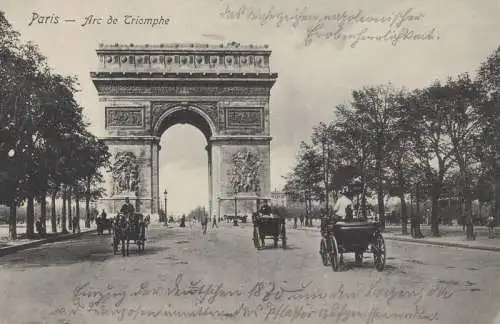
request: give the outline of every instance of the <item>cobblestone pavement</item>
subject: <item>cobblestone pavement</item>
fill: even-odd
[[[206,236],[201,235],[201,227],[198,223],[193,229],[152,226],[144,253],[138,254],[135,246],[130,246],[130,256],[113,255],[110,236],[85,235],[79,239],[49,244],[9,255],[0,258],[0,323],[264,323],[415,323],[486,324],[499,323],[500,281],[500,253],[387,241],[387,265],[383,272],[375,271],[371,255],[365,255],[363,266],[353,266],[353,255],[346,255],[346,265],[342,272],[333,272],[331,268],[322,265],[318,253],[319,233],[311,231],[288,230],[288,250],[269,248],[257,251],[251,242],[252,224],[246,224],[235,228],[225,224],[220,228],[209,230]]]

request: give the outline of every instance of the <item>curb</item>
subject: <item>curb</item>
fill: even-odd
[[[431,241],[426,241],[419,239],[408,238],[404,238],[388,236],[384,236],[385,240],[390,240],[397,241],[414,243],[423,244],[433,245],[437,246],[452,247],[468,249],[480,250],[487,251],[500,252],[500,247],[486,246],[479,246],[481,245],[475,246],[469,245],[462,243],[437,242]]]
[[[86,231],[82,232],[73,234],[72,233],[64,234],[60,234],[53,237],[48,238],[22,244],[0,248],[0,257],[20,251],[31,248],[37,247],[48,243],[52,243],[66,240],[70,239],[77,238],[83,235],[92,233],[97,232],[97,229],[93,229]]]
[[[480,250],[487,251],[500,252],[500,247],[489,246],[479,245],[475,246],[462,243],[439,242],[435,241],[427,241],[420,239],[409,238],[401,237],[395,237],[391,234],[386,234],[382,236],[387,240],[398,241],[403,242],[423,244],[433,245],[435,246],[452,247],[468,249]],[[319,228],[302,228],[298,230],[319,232]]]

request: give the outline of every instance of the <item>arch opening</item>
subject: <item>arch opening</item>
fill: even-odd
[[[157,122],[154,131],[156,136],[160,137],[166,130],[175,125],[180,124],[188,124],[193,126],[202,132],[207,141],[215,134],[215,127],[209,116],[199,108],[192,106],[181,106],[170,109],[161,116]]]
[[[208,155],[205,149],[206,145],[206,141],[201,131],[195,127],[191,125],[176,124],[167,129],[160,138],[159,143],[161,148],[158,155],[158,179],[160,200],[159,205],[159,210],[162,210],[175,219],[179,219],[182,214],[186,214],[198,207],[209,208],[209,170],[207,169]]]

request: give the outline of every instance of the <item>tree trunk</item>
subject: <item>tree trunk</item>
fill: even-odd
[[[402,187],[399,193],[399,194],[401,206],[401,212],[402,230],[402,234],[407,236],[408,232],[407,224],[408,220],[407,213],[407,208],[404,195],[404,193]]]
[[[472,195],[469,183],[469,179],[470,178],[465,175],[464,176],[464,184],[463,188],[464,196],[464,214],[466,222],[467,232],[467,236],[468,238],[472,238],[474,237],[473,232],[474,234],[474,225],[472,211]]]
[[[88,177],[86,185],[85,204],[85,214],[86,212],[85,226],[86,228],[90,228],[90,221],[91,217],[90,212],[90,184],[91,180],[90,177]]]
[[[53,233],[57,233],[57,228],[56,209],[56,202],[57,192],[58,191],[54,190],[51,195],[51,223],[52,231]]]
[[[69,187],[68,190],[68,195],[67,199],[68,203],[68,226],[69,230],[72,230],[73,221],[72,212],[72,187]]]
[[[46,199],[47,195],[45,191],[41,194],[40,207],[40,221],[43,228],[46,229],[46,210],[47,206],[46,203]],[[45,235],[46,231],[45,229],[44,232],[43,231],[42,235]]]
[[[362,215],[363,219],[367,219],[366,200],[366,178],[365,171],[363,171],[362,174],[362,181],[363,189],[361,195],[361,201]]]
[[[413,206],[411,206],[412,211],[411,216],[412,221],[411,224],[411,231],[412,237],[417,238],[422,238],[423,236],[420,226],[421,222],[420,214],[419,205],[420,194],[418,184],[417,186],[415,198],[415,211],[413,211]]]
[[[385,226],[385,212],[384,199],[384,195],[382,177],[382,162],[380,157],[378,157],[376,162],[377,180],[377,191],[378,205],[379,219],[381,223],[383,229]]]
[[[439,194],[437,193],[433,190],[432,199],[431,223],[431,231],[432,235],[436,237],[440,236],[439,231],[439,219],[438,204]]]
[[[66,226],[66,210],[67,192],[67,187],[65,186],[63,187],[62,196],[62,208],[61,227],[61,232],[64,233],[68,233]]]
[[[73,227],[73,233],[78,232],[76,233],[80,232],[80,198],[78,194],[76,194],[75,197],[75,203],[76,209],[75,214],[75,219]]]
[[[15,201],[13,200],[10,205],[9,222],[9,239],[14,240],[18,239],[17,238],[17,217],[16,213],[17,211],[17,207]]]
[[[30,192],[28,195],[27,204],[26,225],[26,232],[27,238],[33,238],[34,236],[34,198],[32,193]]]
[[[496,176],[495,181],[493,187],[493,191],[494,195],[493,200],[494,201],[493,206],[493,211],[496,223],[496,224],[500,224],[500,185],[498,185],[500,182],[498,178]]]

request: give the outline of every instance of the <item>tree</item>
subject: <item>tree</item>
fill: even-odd
[[[413,126],[413,122],[410,117],[411,103],[409,92],[403,91],[397,96],[395,104],[397,109],[392,110],[395,121],[392,133],[392,140],[388,148],[385,162],[391,173],[393,188],[392,194],[399,196],[401,208],[401,215],[402,235],[408,234],[407,224],[408,220],[408,214],[405,196],[410,190],[411,167],[413,158],[411,153],[415,144],[416,131]]]
[[[323,192],[321,184],[323,177],[321,170],[322,164],[322,158],[317,153],[313,147],[305,142],[301,142],[297,159],[297,163],[292,172],[287,177],[287,184],[285,187],[286,190],[294,193],[298,196],[302,198],[305,203],[306,209],[306,225],[311,225],[312,223],[311,215],[312,207],[312,201],[315,199],[320,200],[322,196]]]
[[[45,58],[34,43],[21,44],[18,33],[14,31],[2,12],[0,12],[0,81],[2,85],[0,92],[0,170],[0,203],[5,203],[11,207],[9,231],[12,238],[16,238],[16,207],[27,199],[27,236],[32,237],[34,233],[34,199],[41,203],[41,222],[45,224],[45,207],[46,197],[50,193],[53,202],[52,215],[52,231],[56,231],[54,200],[63,186],[63,201],[71,201],[71,190],[80,193],[78,188],[86,179],[86,198],[90,199],[102,191],[97,188],[92,191],[90,187],[97,184],[100,179],[99,170],[106,162],[109,156],[105,145],[85,130],[88,125],[83,122],[82,108],[77,105],[74,94],[77,90],[77,79],[72,77],[64,77],[53,72],[48,68]],[[65,230],[65,217],[66,207],[64,203],[63,212],[63,233]]]
[[[334,169],[333,158],[334,156],[333,151],[335,147],[333,134],[334,128],[333,124],[328,125],[322,121],[320,124],[313,129],[312,139],[312,143],[321,158],[321,167],[323,178],[323,193],[319,199],[325,202],[325,210],[328,215],[329,211],[329,199],[332,185],[331,180],[332,176],[332,172]]]
[[[458,165],[460,177],[461,191],[464,202],[464,213],[463,218],[469,226],[473,226],[472,215],[472,190],[474,174],[477,161],[476,158],[476,151],[480,144],[481,125],[483,121],[483,117],[480,112],[481,103],[484,97],[482,90],[479,84],[472,81],[467,74],[457,76],[459,77],[455,79],[449,78],[447,83],[444,87],[442,105],[442,109],[447,112],[444,124],[446,133],[450,140],[454,159]],[[473,227],[469,229],[473,232]]]
[[[378,208],[381,221],[384,225],[385,210],[384,201],[384,188],[385,168],[384,164],[387,152],[392,145],[394,134],[395,126],[399,121],[398,106],[398,99],[402,90],[397,90],[390,84],[384,85],[370,87],[365,87],[361,90],[353,91],[353,104],[356,114],[362,119],[371,138],[370,143],[372,143],[371,148],[375,162],[375,166],[377,185]]]
[[[415,169],[420,171],[423,176],[421,178],[426,183],[416,183],[417,190],[420,194],[422,188],[428,188],[424,185],[429,184],[432,202],[431,224],[431,228],[433,236],[439,236],[439,229],[438,200],[441,194],[444,179],[453,164],[453,149],[450,138],[446,133],[446,120],[448,112],[446,108],[448,105],[445,94],[445,89],[439,82],[435,82],[434,84],[423,90],[416,90],[413,95],[411,107],[411,117],[414,121],[415,128],[415,134],[418,134],[414,151],[415,159]]]
[[[354,168],[360,173],[363,190],[361,194],[361,209],[363,218],[367,218],[366,193],[366,188],[367,184],[372,177],[367,173],[373,167],[371,159],[372,155],[371,148],[370,137],[365,120],[359,116],[351,106],[340,105],[336,107],[336,114],[337,120],[334,125],[333,140],[335,144],[336,154],[338,164],[335,176],[332,181],[336,187],[335,189],[339,190],[345,185],[343,180],[339,180],[338,177],[344,171],[343,168]]]
[[[500,45],[480,66],[477,77],[477,81],[482,87],[485,94],[480,108],[483,119],[481,130],[481,145],[477,151],[478,157],[481,162],[481,166],[483,171],[483,176],[487,177],[487,182],[493,192],[493,209],[496,216],[497,223],[500,223],[500,153],[500,116],[497,111],[500,109]]]

